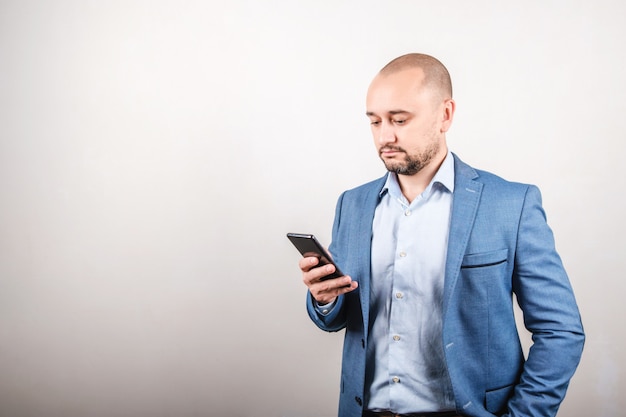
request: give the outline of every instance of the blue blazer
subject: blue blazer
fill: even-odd
[[[509,182],[489,173],[473,169],[455,156],[455,182],[445,274],[443,312],[443,343],[446,363],[454,392],[457,411],[467,416],[484,417],[500,416],[521,417],[555,416],[582,353],[584,334],[578,309],[570,283],[554,244],[553,234],[546,222],[538,187]],[[337,204],[330,250],[341,269],[359,283],[358,289],[339,298],[337,305],[328,316],[319,315],[313,305],[311,296],[307,296],[307,309],[312,320],[324,331],[345,330],[339,408],[339,417],[361,417],[364,405],[366,357],[370,301],[370,250],[373,217],[386,177],[342,193]],[[513,293],[523,311],[525,327],[532,333],[533,343],[528,358],[524,358],[514,316]]]

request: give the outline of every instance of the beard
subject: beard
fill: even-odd
[[[420,153],[412,155],[402,148],[397,146],[385,146],[379,150],[380,157],[388,171],[401,175],[413,175],[419,172],[431,162],[438,153],[440,146],[438,142],[432,142],[429,146]],[[380,153],[383,150],[392,150],[405,153],[405,157],[403,161],[389,160],[385,160]]]

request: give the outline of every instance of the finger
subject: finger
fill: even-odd
[[[311,294],[320,304],[324,304],[332,302],[335,298],[339,296],[355,290],[358,286],[358,282],[353,280],[348,276],[344,276],[339,278],[322,281],[312,285],[309,287]]]
[[[307,286],[315,285],[317,283],[322,282],[333,281],[336,279],[323,279],[337,270],[332,264],[328,264],[320,267],[315,266],[311,267],[308,271],[303,271],[303,280]]]
[[[318,265],[319,261],[320,260],[316,257],[305,257],[300,259],[299,264],[300,269],[304,272],[306,272]]]
[[[335,296],[344,293],[344,288],[349,290],[354,289],[357,287],[352,288],[352,286],[357,284],[356,281],[353,281],[350,276],[344,276],[337,278],[324,280],[312,283],[309,288],[316,294],[323,295],[330,295]]]

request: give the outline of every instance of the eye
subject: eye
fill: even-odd
[[[370,122],[372,126],[378,126],[380,123],[380,121],[374,120],[373,120]]]
[[[397,120],[393,120],[393,121],[395,124],[402,125],[406,123],[406,119],[395,119]]]

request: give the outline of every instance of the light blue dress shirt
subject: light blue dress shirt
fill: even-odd
[[[390,173],[380,194],[381,200],[374,215],[371,254],[372,279],[370,285],[370,311],[366,377],[367,395],[365,409],[377,411],[389,410],[399,414],[455,410],[455,403],[450,380],[445,363],[442,342],[443,286],[454,182],[454,159],[449,153],[426,189],[410,204],[401,191],[396,174]],[[326,305],[315,304],[319,314],[326,315],[336,306],[334,302]]]
[[[455,408],[453,393],[444,358],[442,342],[443,286],[454,181],[454,163],[449,152],[427,189],[410,203],[402,193],[395,174],[390,174],[381,193],[381,199],[374,216],[371,254],[372,270],[370,320],[365,387],[369,386],[366,408],[375,411],[390,410],[397,413],[425,412],[451,410]]]

